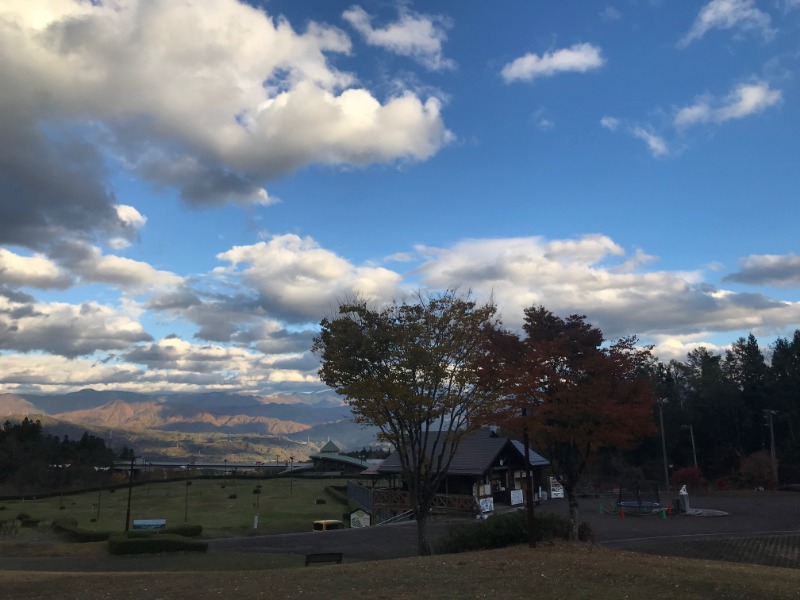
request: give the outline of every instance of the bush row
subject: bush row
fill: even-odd
[[[497,548],[528,542],[527,521],[527,513],[521,510],[510,513],[492,516],[485,521],[457,523],[450,526],[435,547],[436,553],[452,553]],[[536,533],[537,541],[546,541],[554,539],[569,539],[569,519],[564,516],[548,512],[536,512]],[[582,541],[590,541],[592,537],[591,527],[586,523],[580,523],[579,536]]]
[[[191,539],[176,534],[160,534],[147,537],[130,537],[123,534],[111,536],[108,540],[108,549],[110,554],[118,555],[133,554],[148,554],[168,552],[206,552],[208,548],[208,543],[203,541]]]
[[[55,520],[52,524],[52,528],[63,535],[68,541],[80,543],[84,543],[108,540],[113,533],[106,531],[96,531],[88,530],[78,527],[76,518],[63,518]],[[189,538],[198,537],[202,534],[202,525],[179,525],[159,530],[133,530],[120,535],[133,539],[144,538],[150,538],[159,535],[175,535]]]
[[[110,533],[106,531],[93,531],[84,529],[77,526],[77,520],[70,518],[58,519],[52,522],[51,527],[56,531],[63,535],[69,541],[79,543],[85,543],[109,540]]]

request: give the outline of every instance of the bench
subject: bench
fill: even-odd
[[[309,566],[311,564],[315,564],[332,562],[341,563],[343,558],[343,553],[339,552],[330,552],[326,553],[321,553],[305,554],[305,566]]]

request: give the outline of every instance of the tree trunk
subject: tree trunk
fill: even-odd
[[[567,498],[569,509],[569,541],[578,541],[579,517],[579,509],[577,496],[573,485],[569,480],[562,483]]]
[[[525,460],[525,500],[527,516],[527,527],[529,547],[536,548],[536,526],[534,509],[533,486],[530,459],[530,444],[527,426],[523,433]]]
[[[427,516],[416,515],[418,543],[418,556],[428,556],[432,554],[430,543],[427,536],[427,530],[428,520]]]

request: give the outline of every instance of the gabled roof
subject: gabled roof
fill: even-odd
[[[524,461],[524,448],[522,444],[508,438],[498,436],[489,429],[482,429],[462,437],[447,473],[453,475],[483,475],[491,469],[503,451],[511,452],[518,455],[521,461]],[[395,451],[382,463],[375,470],[380,474],[401,473],[400,455]],[[532,466],[540,466],[549,465],[548,461],[536,453],[532,451],[528,455]],[[430,434],[431,443],[436,440],[437,434]]]
[[[339,453],[340,451],[339,447],[336,444],[329,440],[320,450],[321,453]]]
[[[543,466],[547,466],[550,464],[549,461],[531,449],[529,447],[529,460],[532,467]],[[524,447],[523,443],[516,440],[511,440],[513,445],[516,447],[520,454],[524,456]]]

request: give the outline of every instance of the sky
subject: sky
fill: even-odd
[[[496,302],[504,326],[519,329],[526,306],[541,305],[560,316],[582,314],[610,340],[634,334],[662,360],[681,360],[700,345],[717,352],[752,332],[764,347],[800,327],[800,197],[800,0],[725,0],[670,2],[665,0],[448,2],[297,0],[0,0],[0,392],[61,393],[90,387],[151,393],[221,391],[261,394],[323,391],[311,345],[320,320],[334,315],[339,302],[358,296],[380,304],[449,289]]]

